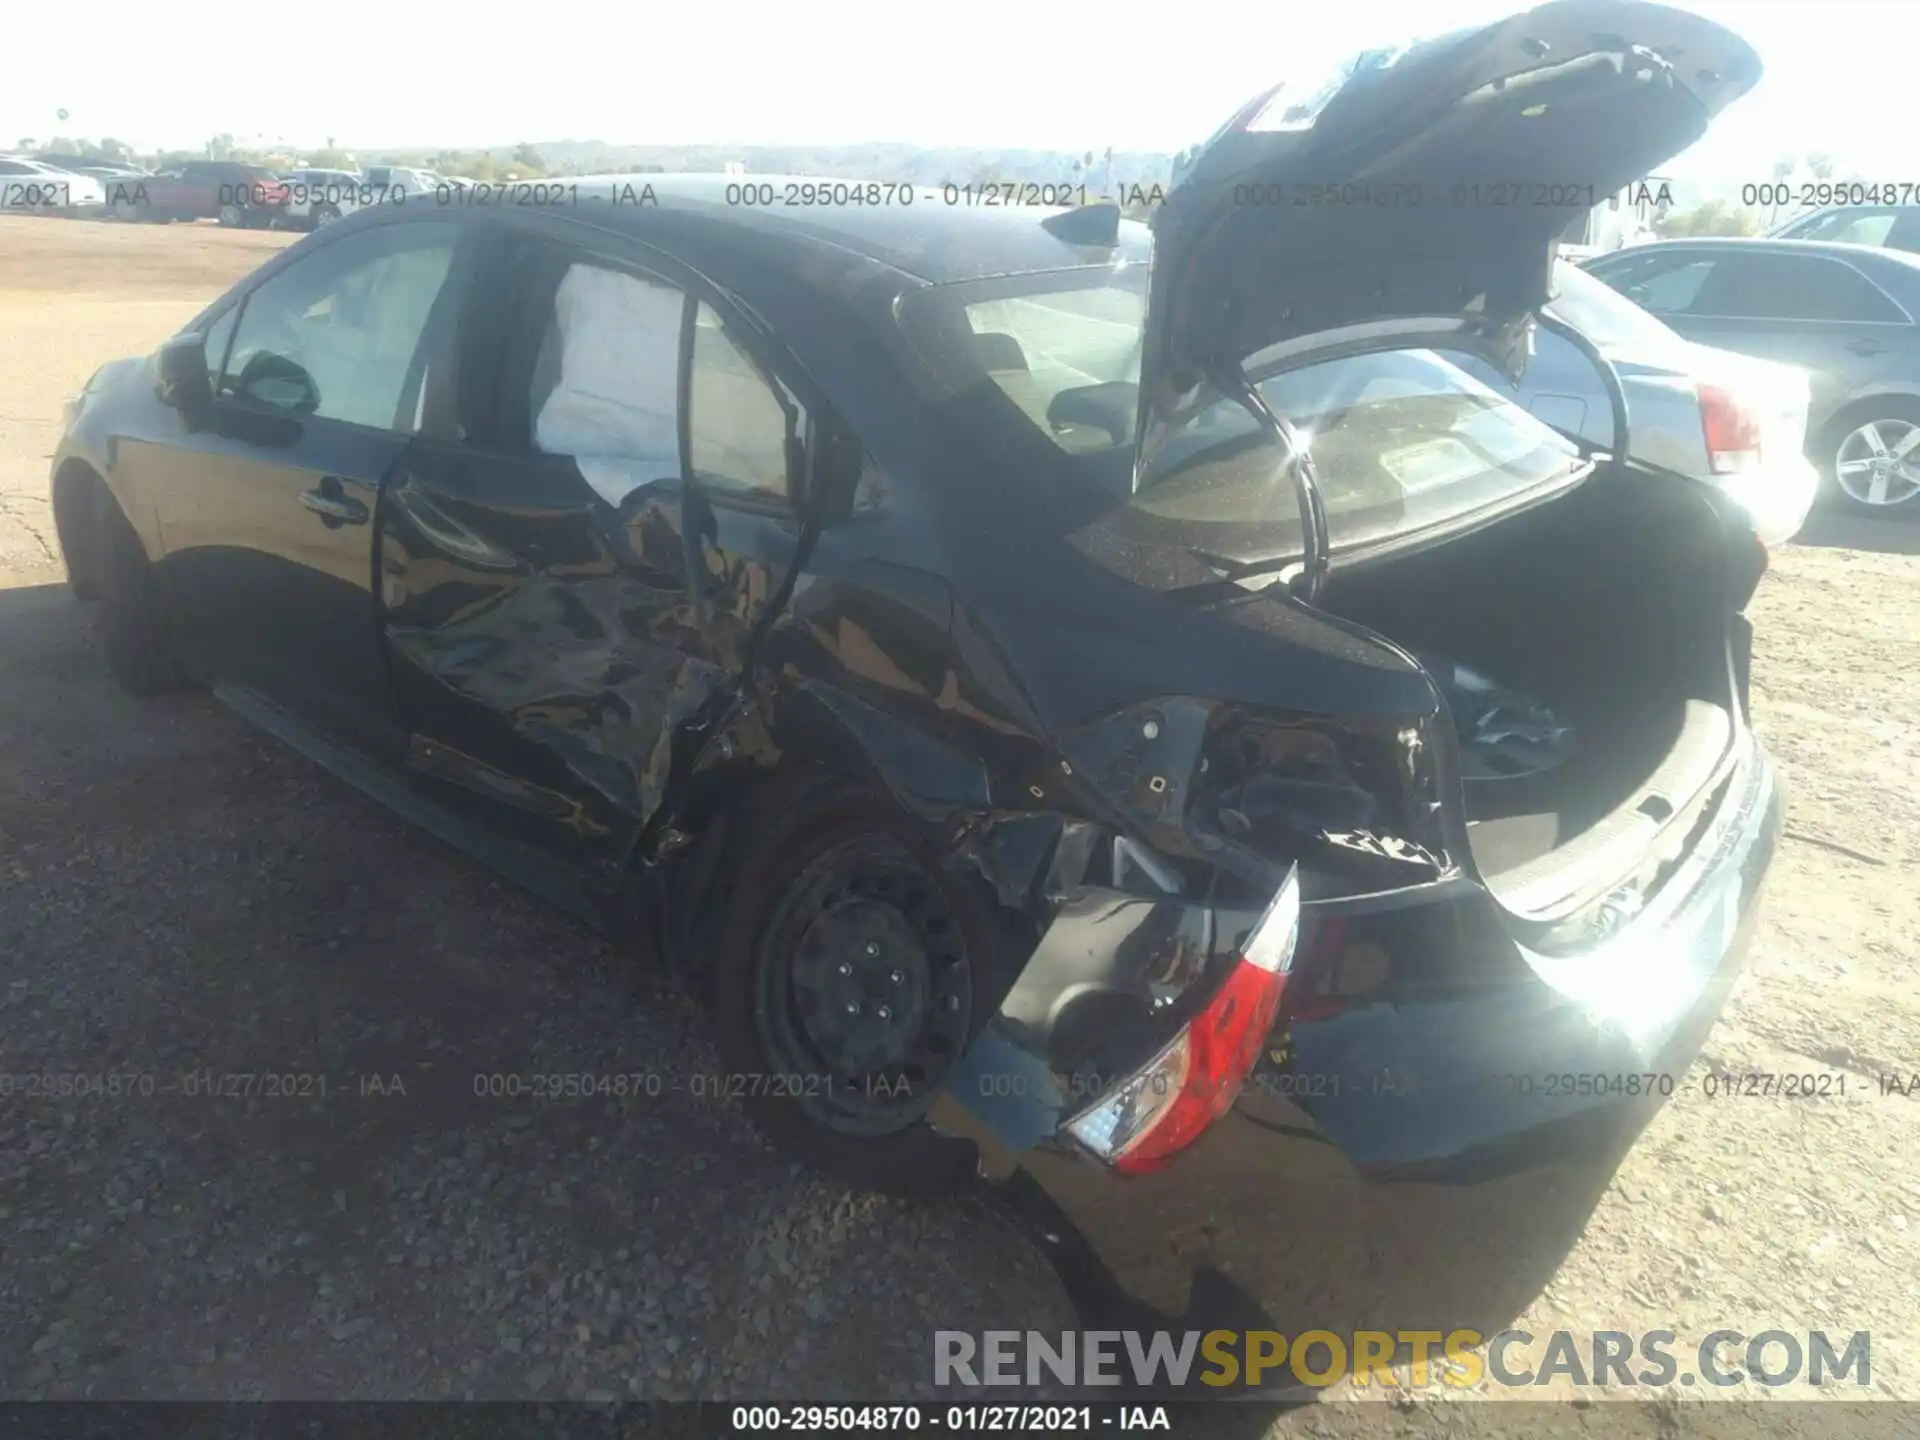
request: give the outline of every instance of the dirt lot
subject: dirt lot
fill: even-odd
[[[398,1078],[406,1093],[331,1093],[326,1101],[192,1101],[175,1096],[0,1103],[0,1396],[19,1398],[576,1396],[866,1398],[925,1390],[934,1328],[1066,1327],[1065,1297],[1038,1256],[987,1209],[961,1203],[908,1207],[835,1191],[772,1158],[738,1114],[710,1103],[653,1101],[644,1110],[530,1109],[474,1098],[474,1071],[593,1070],[707,1062],[699,1016],[599,942],[401,824],[200,696],[136,706],[112,689],[59,572],[45,485],[62,403],[104,359],[147,350],[285,240],[285,236],[0,218],[0,1070],[152,1073],[280,1070]],[[1679,1096],[1652,1124],[1559,1277],[1520,1322],[1529,1330],[1871,1330],[1874,1394],[1920,1400],[1920,1099],[1879,1094],[1876,1076],[1920,1069],[1920,528],[1817,520],[1812,540],[1780,555],[1756,605],[1758,720],[1789,781],[1792,813],[1751,968],[1706,1049],[1725,1069],[1845,1075],[1844,1099]],[[1422,1401],[1288,1415],[1281,1432],[1346,1433],[1441,1420],[1456,1434],[1505,1429],[1500,1407]],[[1714,1406],[1662,1406],[1646,1433],[1721,1433]]]

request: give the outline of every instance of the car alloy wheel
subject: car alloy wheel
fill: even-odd
[[[315,207],[313,211],[313,228],[321,228],[341,218],[341,212],[337,207],[331,204],[322,204]]]
[[[217,218],[220,225],[231,228],[240,226],[244,219],[244,213],[242,207],[233,203],[228,203],[220,206],[218,211]]]
[[[760,934],[754,959],[753,1023],[775,1076],[810,1120],[843,1136],[878,1137],[906,1129],[925,1113],[943,1076],[965,1047],[971,1019],[973,978],[964,935],[940,885],[897,841],[870,832],[831,846],[801,870],[778,897]]]
[[[1920,425],[1906,419],[1886,418],[1859,425],[1841,440],[1834,457],[1834,478],[1847,497],[1862,506],[1883,509],[1904,505],[1920,494]]]

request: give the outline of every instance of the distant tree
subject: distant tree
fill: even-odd
[[[333,147],[330,142],[328,147],[311,153],[307,158],[307,165],[317,169],[356,170],[359,166],[350,153]]]
[[[234,135],[229,132],[223,132],[207,140],[205,147],[206,158],[221,160],[233,159],[237,148]]]
[[[1809,152],[1805,158],[1806,167],[1816,180],[1827,181],[1832,178],[1835,168],[1834,156],[1824,152]]]

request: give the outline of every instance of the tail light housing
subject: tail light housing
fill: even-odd
[[[1761,463],[1761,426],[1759,417],[1722,388],[1702,382],[1697,388],[1710,470],[1715,475],[1741,474],[1757,470]]]
[[[1301,912],[1297,865],[1288,874],[1243,945],[1231,969],[1209,1002],[1152,1060],[1066,1126],[1069,1133],[1096,1156],[1123,1174],[1155,1171],[1192,1142],[1233,1105],[1254,1066],[1277,1013],[1296,950]]]

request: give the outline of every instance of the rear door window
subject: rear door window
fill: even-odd
[[[581,261],[568,266],[554,293],[552,312],[532,366],[530,399],[533,446],[544,453],[571,457],[595,492],[615,508],[632,492],[655,480],[687,478],[715,497],[729,496],[786,503],[789,441],[806,433],[804,416],[787,388],[755,359],[714,308],[664,280],[614,266]],[[690,343],[684,379],[681,355]]]
[[[680,477],[679,357],[685,298],[680,289],[624,270],[578,262],[567,269],[554,295],[551,316],[535,361],[532,382],[533,442],[539,451],[573,458],[587,482],[608,504],[618,507],[625,496],[649,482]]]
[[[805,433],[804,422],[793,399],[775,378],[763,372],[725,329],[717,313],[702,302],[696,310],[688,394],[690,471],[707,488],[784,502],[788,492],[787,437]]]

